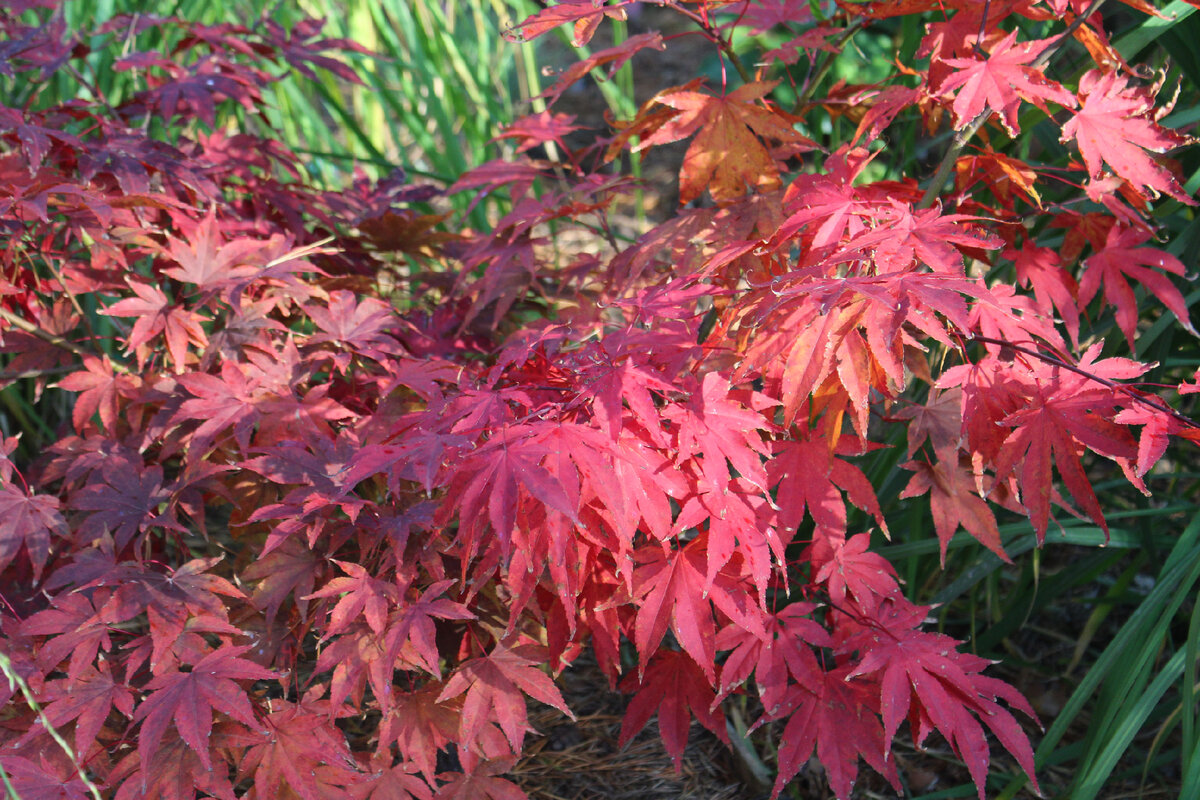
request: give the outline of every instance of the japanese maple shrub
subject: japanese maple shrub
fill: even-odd
[[[262,89],[289,69],[354,75],[328,53],[352,44],[320,37],[320,24],[210,26],[138,14],[116,16],[94,31],[67,30],[53,2],[0,3],[0,76],[11,104],[0,109],[0,317],[6,390],[43,415],[0,448],[0,650],[20,685],[0,681],[0,768],[19,797],[523,798],[505,776],[528,740],[528,699],[572,713],[552,678],[589,650],[611,683],[632,695],[620,737],[627,742],[656,714],[663,743],[678,764],[692,718],[726,740],[725,701],[747,694],[777,737],[777,796],[815,752],[837,797],[849,798],[861,761],[899,786],[892,744],[903,724],[917,744],[942,735],[985,795],[992,736],[1035,784],[1029,704],[950,637],[922,629],[929,609],[906,600],[892,565],[869,547],[890,522],[864,467],[882,452],[906,453],[908,502],[927,504],[943,554],[959,527],[1005,558],[995,513],[1026,516],[1040,540],[1063,513],[1107,524],[1089,472],[1103,456],[1140,489],[1173,435],[1193,436],[1194,424],[1135,382],[1150,366],[1128,358],[1144,324],[1167,310],[1189,329],[1180,261],[1156,245],[1155,212],[1194,205],[1164,153],[1191,140],[1162,125],[1161,77],[1131,67],[1111,43],[1099,0],[910,0],[900,3],[659,0],[711,41],[725,68],[721,84],[699,80],[661,91],[586,147],[572,146],[576,120],[551,110],[519,120],[500,137],[517,152],[464,174],[452,192],[508,192],[509,210],[486,231],[460,229],[428,206],[439,190],[361,175],[337,192],[307,185],[295,154],[264,134]],[[621,238],[610,210],[635,184],[615,168],[632,151],[686,140],[676,213],[632,242]],[[903,69],[878,86],[828,85],[825,68],[856,32],[896,25],[921,32]],[[636,1],[552,3],[518,28],[528,38],[568,23],[580,45]],[[592,70],[614,71],[665,40],[652,31],[594,51],[546,90],[551,102]],[[915,123],[954,137],[927,165],[887,147],[888,130]],[[110,98],[88,90],[96,56],[109,51],[137,89]],[[747,65],[731,42],[736,31],[787,31],[784,43]],[[78,79],[79,97],[51,102],[40,90],[53,73]],[[568,256],[552,237],[574,227],[598,245]],[[148,32],[171,46],[142,51]],[[1115,335],[1098,337],[1111,308]],[[1064,54],[1083,69],[1055,69]],[[1035,146],[1035,125],[1055,135]]]

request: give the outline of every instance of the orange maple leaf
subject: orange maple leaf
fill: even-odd
[[[760,138],[774,139],[795,149],[791,151],[814,149],[817,145],[793,128],[797,118],[778,110],[756,103],[774,88],[777,82],[755,82],[742,86],[722,97],[689,90],[664,93],[655,98],[658,103],[676,110],[671,118],[640,143],[634,150],[678,141],[697,133],[685,156],[680,173],[680,205],[698,198],[707,187],[716,202],[721,203],[745,195],[748,185],[765,192],[780,187],[779,170],[774,157]]]

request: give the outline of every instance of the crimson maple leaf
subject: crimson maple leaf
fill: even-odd
[[[349,796],[355,800],[432,800],[433,793],[425,782],[413,774],[414,768],[413,762],[401,760],[393,764],[390,756],[376,756],[371,759],[369,766],[374,770],[374,775],[351,788]]]
[[[545,662],[545,648],[534,645],[518,645],[512,648],[498,643],[488,655],[465,661],[454,673],[437,699],[442,702],[466,693],[460,724],[459,741],[466,746],[478,740],[485,720],[496,720],[515,752],[519,752],[528,726],[525,695],[552,706],[575,719],[553,681],[537,667]]]
[[[803,685],[808,684],[821,669],[812,648],[833,647],[833,640],[828,631],[809,616],[818,608],[814,603],[793,602],[777,613],[767,615],[765,637],[735,623],[729,625],[717,635],[718,651],[731,650],[721,668],[718,700],[722,699],[746,681],[753,672],[760,699],[768,714],[775,713],[784,699],[790,674],[795,681]]]
[[[503,759],[498,761],[479,764],[473,769],[458,773],[448,773],[438,776],[446,779],[446,783],[440,786],[433,800],[528,800],[528,796],[516,784],[498,775],[511,769],[511,759]]]
[[[1116,308],[1115,315],[1118,326],[1133,347],[1139,313],[1137,300],[1126,278],[1134,278],[1168,308],[1191,333],[1199,336],[1190,321],[1188,307],[1181,291],[1165,276],[1154,270],[1159,270],[1185,277],[1185,266],[1174,256],[1157,248],[1140,246],[1152,237],[1150,233],[1140,228],[1118,224],[1109,230],[1103,247],[1086,259],[1079,287],[1079,304],[1085,307],[1103,286],[1105,300]]]
[[[1037,719],[1027,702],[1017,692],[1006,689],[996,692],[1003,684],[978,674],[990,664],[989,660],[955,650],[958,643],[946,635],[917,631],[929,608],[892,603],[878,616],[879,624],[852,635],[838,646],[839,653],[857,652],[864,654],[845,679],[878,673],[885,742],[890,743],[911,708],[914,719],[927,720],[943,734],[956,753],[965,761],[978,790],[980,800],[984,800],[989,750],[980,720],[988,726],[1019,763],[1037,789],[1032,748],[1013,716],[994,701],[1000,697],[1032,718]],[[912,725],[919,746],[930,729],[925,724]],[[885,744],[885,754],[891,745]]]
[[[1079,94],[1086,97],[1077,114],[1062,126],[1062,142],[1076,140],[1091,179],[1099,178],[1106,163],[1119,176],[1138,188],[1148,189],[1151,195],[1166,194],[1182,202],[1193,205],[1197,202],[1184,192],[1172,174],[1152,158],[1146,151],[1160,153],[1191,142],[1190,138],[1159,126],[1151,112],[1154,108],[1153,96],[1149,92],[1131,87],[1118,69],[1104,72],[1092,69],[1080,79]]]
[[[973,477],[957,464],[957,451],[952,461],[939,460],[936,464],[921,462],[909,462],[901,466],[916,471],[900,498],[912,498],[930,492],[930,505],[936,534],[939,540],[941,562],[944,568],[948,545],[960,525],[977,540],[1005,561],[1010,561],[1001,545],[1000,535],[994,515],[986,500],[976,494]]]
[[[85,487],[72,495],[71,504],[76,509],[95,512],[88,516],[78,531],[89,541],[107,533],[111,534],[119,550],[140,533],[151,527],[160,527],[181,531],[187,530],[177,520],[171,507],[160,513],[159,506],[172,500],[172,492],[162,485],[163,473],[161,466],[155,465],[143,470],[132,469],[119,463],[109,463],[100,468],[102,481],[93,476]]]
[[[643,677],[631,672],[623,682],[621,688],[626,691],[637,691],[623,717],[619,743],[622,747],[641,731],[657,711],[659,732],[668,753],[672,758],[677,772],[681,770],[681,760],[687,741],[692,716],[728,745],[728,736],[723,715],[718,709],[714,710],[716,695],[711,682],[700,665],[683,652],[667,649],[657,651]]]
[[[638,551],[639,563],[633,579],[635,597],[641,598],[634,627],[634,642],[640,658],[640,668],[644,671],[648,661],[659,645],[669,625],[683,648],[703,669],[709,681],[715,683],[715,627],[712,603],[729,617],[747,627],[753,627],[752,595],[734,578],[721,572],[710,585],[707,580],[709,535],[706,531],[695,538],[680,550],[664,553],[662,547],[650,546]]]
[[[198,791],[223,800],[237,800],[226,769],[206,766],[195,751],[190,748],[177,733],[168,732],[165,741],[159,746],[150,762],[142,762],[138,751],[133,751],[119,763],[109,778],[110,785],[119,786],[113,800],[141,800],[152,797],[162,800],[195,800]],[[223,734],[222,725],[218,725],[213,740],[213,748],[217,750],[234,738]]]
[[[779,741],[778,772],[771,797],[775,798],[809,760],[815,747],[817,756],[826,771],[830,786],[840,800],[848,800],[851,788],[857,775],[860,756],[899,790],[900,785],[894,762],[887,751],[882,727],[878,717],[870,708],[875,705],[861,682],[848,680],[850,667],[846,666],[829,672],[820,671],[805,684],[790,684],[785,698],[779,707],[756,722],[754,728],[769,720],[788,719]]]
[[[94,663],[101,646],[106,651],[111,650],[110,626],[118,621],[103,613],[93,605],[93,600],[82,594],[65,593],[54,598],[52,607],[32,614],[21,625],[21,635],[54,635],[37,650],[36,659],[39,667],[46,673],[53,671],[69,654],[70,660],[67,671],[68,681],[74,681],[84,675],[90,664]],[[94,596],[102,608],[107,595],[98,591]]]
[[[50,552],[51,536],[69,538],[70,532],[60,511],[60,503],[56,497],[39,494],[29,495],[9,483],[0,486],[0,572],[11,563],[23,546],[33,567],[35,581],[39,579]]]
[[[862,608],[872,609],[879,599],[892,595],[897,590],[897,577],[894,567],[880,555],[869,551],[870,535],[866,533],[858,534],[847,540],[844,535],[818,528],[809,552],[814,570],[814,583],[826,583],[826,589],[834,603],[841,604],[849,593]]]
[[[348,577],[335,578],[324,585],[319,591],[305,595],[302,599],[310,599],[326,597],[340,597],[330,614],[323,638],[328,638],[347,629],[350,623],[360,616],[364,616],[371,630],[377,635],[384,631],[388,610],[399,600],[399,591],[395,583],[375,578],[362,565],[334,560]]]
[[[154,678],[145,686],[150,695],[134,711],[134,721],[142,721],[138,742],[138,750],[143,765],[151,762],[168,725],[173,725],[186,744],[196,752],[205,767],[212,769],[209,738],[213,724],[213,710],[219,711],[254,728],[259,728],[258,718],[244,691],[235,680],[271,680],[276,674],[238,656],[249,650],[249,646],[224,645],[195,662],[190,672],[170,672]]]
[[[72,419],[77,432],[82,433],[91,417],[98,412],[101,422],[106,430],[112,431],[118,417],[119,397],[130,395],[138,384],[127,375],[117,373],[107,355],[100,359],[86,354],[82,359],[84,370],[67,375],[58,382],[57,387],[79,393],[72,411]]]
[[[326,701],[315,700],[311,691],[299,703],[271,700],[272,711],[254,729],[266,729],[239,739],[249,745],[239,767],[240,778],[252,778],[256,795],[273,798],[295,795],[307,800],[347,796],[348,790],[363,782],[365,778],[349,751],[344,734],[335,725],[334,707]]]
[[[808,437],[776,441],[773,447],[774,456],[767,464],[769,485],[777,488],[777,503],[779,507],[779,525],[792,535],[797,530],[807,514],[818,526],[842,533],[846,531],[847,515],[842,493],[856,506],[871,513],[885,531],[886,523],[871,483],[858,467],[838,457],[853,451],[850,443],[839,443],[835,453],[831,453],[827,442],[821,440],[815,431],[809,431]]]
[[[962,129],[983,112],[986,106],[996,112],[1010,136],[1016,137],[1019,131],[1017,112],[1021,99],[1028,100],[1047,113],[1046,100],[1072,109],[1076,104],[1076,97],[1056,82],[1045,77],[1040,67],[1031,64],[1044,48],[1054,43],[1044,40],[1016,43],[1017,31],[1013,31],[1000,41],[992,45],[986,54],[979,54],[972,58],[951,58],[943,60],[946,65],[957,68],[944,79],[937,90],[941,96],[959,90],[952,106],[956,119],[956,127]]]
[[[568,22],[574,23],[572,43],[577,47],[582,47],[590,41],[602,18],[607,17],[620,20],[626,19],[625,7],[638,4],[642,0],[622,0],[609,6],[608,0],[558,0],[555,4],[538,11],[516,26],[516,31],[506,33],[506,37],[515,40],[529,41]]]
[[[1020,251],[1006,251],[1003,255],[1013,259],[1019,284],[1033,287],[1035,297],[1044,311],[1048,312],[1052,308],[1057,310],[1061,316],[1073,343],[1078,343],[1080,323],[1080,309],[1077,301],[1078,286],[1074,278],[1063,265],[1063,259],[1052,248],[1040,247],[1027,240]]]
[[[1112,421],[1114,409],[1124,396],[1111,387],[1083,376],[1090,374],[1109,380],[1131,379],[1144,373],[1150,366],[1119,358],[1096,360],[1103,343],[1098,343],[1087,350],[1077,365],[1084,375],[1037,362],[1032,372],[1035,379],[1027,405],[997,422],[1000,427],[1011,429],[994,460],[997,481],[1016,473],[1021,490],[1021,499],[1028,511],[1039,541],[1043,540],[1047,529],[1053,489],[1051,466],[1052,462],[1074,498],[1088,515],[1107,533],[1107,525],[1097,498],[1080,461],[1084,447],[1129,466],[1137,455],[1137,447],[1127,428]]]
[[[14,795],[24,800],[86,800],[93,797],[87,786],[73,771],[55,769],[53,765],[43,758],[40,764],[28,758],[10,753],[0,755],[0,768],[2,768],[6,785],[10,786]]]
[[[132,691],[122,682],[114,681],[108,661],[100,660],[98,669],[90,666],[73,682],[69,677],[48,682],[41,698],[44,714],[52,726],[57,727],[75,719],[75,752],[82,756],[90,751],[111,710],[115,709],[127,718],[132,717],[134,699]]]
[[[130,286],[138,297],[121,300],[100,312],[109,316],[136,317],[136,322],[126,341],[126,352],[131,353],[151,341],[160,334],[164,334],[168,350],[176,367],[176,371],[181,371],[187,360],[187,350],[189,343],[200,348],[206,347],[208,343],[207,336],[201,324],[207,320],[202,316],[177,304],[173,304],[158,287],[137,281],[130,281]]]
[[[453,742],[458,735],[462,702],[457,700],[446,703],[438,703],[438,696],[444,688],[441,684],[432,683],[416,691],[397,694],[392,708],[384,715],[379,728],[379,744],[381,749],[394,742],[402,753],[411,759],[418,770],[432,784],[436,771],[436,754]]]
[[[172,418],[172,422],[200,421],[192,434],[189,457],[198,460],[211,449],[220,434],[232,426],[235,440],[243,451],[248,448],[254,425],[259,421],[260,413],[258,406],[262,393],[255,380],[247,376],[245,368],[226,360],[222,365],[220,377],[204,373],[190,373],[179,377],[179,384],[195,397],[185,400]]]

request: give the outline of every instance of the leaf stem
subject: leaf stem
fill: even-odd
[[[822,61],[816,72],[810,79],[804,89],[798,96],[793,106],[791,114],[796,115],[810,101],[817,88],[831,70],[835,61],[842,48],[854,34],[858,32],[865,24],[860,20],[847,27],[842,35],[835,41],[834,46],[838,49],[838,53],[825,53]]]

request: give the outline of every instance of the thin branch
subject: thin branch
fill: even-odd
[[[35,698],[30,688],[6,654],[0,652],[0,670],[7,679],[10,690],[19,689],[29,707],[37,716],[40,724],[66,754],[75,768],[77,776],[94,800],[102,800],[97,786],[87,775],[70,746],[58,731],[53,727]],[[10,787],[6,773],[4,777],[4,784]]]
[[[51,376],[77,371],[77,366],[60,366],[51,368],[23,370],[19,371],[4,370],[0,370],[0,382]]]
[[[70,341],[54,334],[50,333],[4,309],[0,308],[0,319],[9,323],[15,327],[52,345],[68,351],[80,357],[90,357],[94,354]],[[129,371],[125,365],[114,361],[112,364],[114,371],[127,375]]]
[[[918,209],[930,208],[941,192],[954,170],[958,157],[967,144],[975,135],[992,113],[989,107],[962,130],[955,132],[951,145],[943,157],[930,183],[917,206]]]
[[[1081,25],[1093,14],[1103,6],[1106,0],[1094,0],[1089,7],[1072,21],[1060,36],[1050,45],[1045,48],[1031,64],[1035,67],[1045,66],[1053,55],[1058,51]]]
[[[810,101],[817,88],[831,70],[837,56],[834,52],[826,52],[822,61],[815,74],[811,77],[804,90],[798,97],[792,108],[792,115],[798,114],[803,107]],[[860,20],[847,27],[842,35],[834,42],[834,46],[840,50],[859,29],[865,24]]]
[[[708,38],[719,46],[722,52],[732,63],[742,80],[746,83],[754,83],[754,77],[733,49],[731,41],[724,38],[709,21],[697,13],[679,6],[671,6],[674,10],[697,24]]]
[[[1137,402],[1169,415],[1178,421],[1192,428],[1200,428],[1200,424],[1196,421],[1156,399],[1148,397],[1135,391],[1127,385],[1118,383],[1091,373],[1056,356],[1038,351],[1000,339],[975,334],[970,336],[970,341],[997,345],[1045,362],[1054,366],[1062,368],[1119,392]]]

